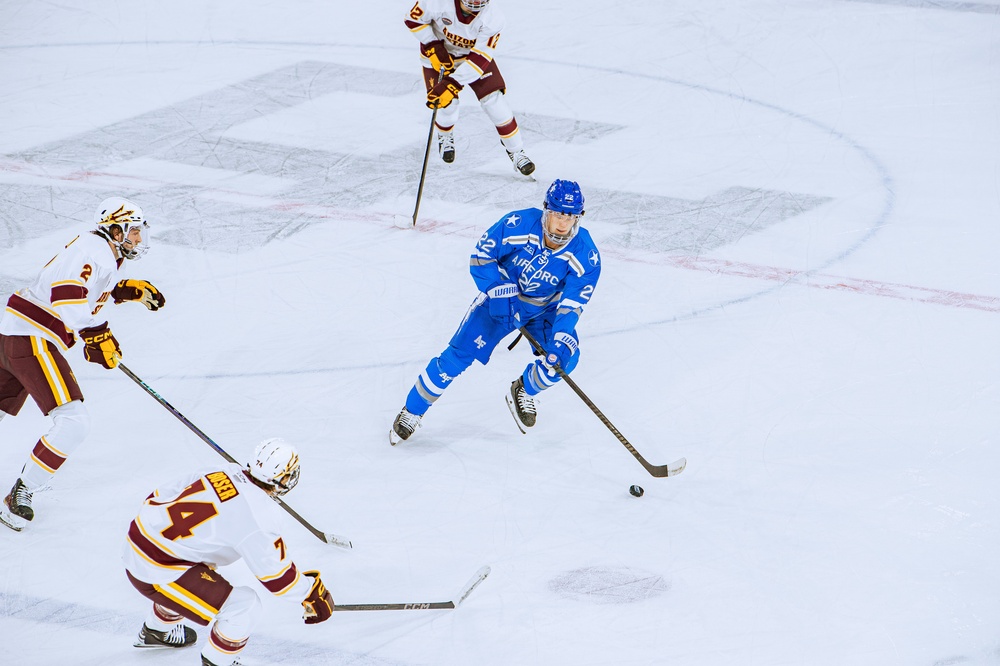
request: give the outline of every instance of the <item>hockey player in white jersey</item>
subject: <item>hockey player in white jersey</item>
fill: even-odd
[[[48,482],[84,440],[89,430],[89,418],[79,385],[63,353],[83,339],[85,359],[109,369],[116,367],[123,352],[100,311],[110,298],[117,304],[127,301],[140,302],[153,312],[165,305],[164,295],[146,280],[122,279],[120,272],[126,262],[139,259],[150,247],[149,227],[139,206],[125,199],[114,196],[102,202],[95,214],[93,231],[75,237],[46,264],[33,284],[10,295],[0,321],[0,419],[6,414],[17,415],[29,395],[44,414],[52,417],[51,429],[36,442],[13,487],[0,505],[0,522],[20,532],[34,517],[31,495]]]
[[[276,596],[302,605],[305,624],[321,623],[331,617],[335,603],[317,571],[300,571],[293,561],[280,534],[281,514],[272,497],[284,495],[297,485],[301,468],[295,447],[278,437],[261,442],[246,468],[231,464],[190,474],[152,492],[129,527],[123,555],[127,578],[153,605],[136,639],[135,648],[184,648],[197,642],[197,632],[182,623],[184,618],[212,629],[201,653],[201,666],[238,666],[238,658],[264,611],[256,590],[247,586],[234,587],[216,569],[242,559],[263,587]]]
[[[494,56],[505,20],[501,12],[488,0],[417,0],[406,16],[405,24],[419,41],[424,80],[427,91],[427,106],[439,109],[435,121],[440,156],[446,164],[455,160],[454,128],[459,116],[459,93],[466,85],[472,89],[486,114],[495,125],[502,144],[517,171],[524,175],[532,174],[536,167],[526,153],[516,119],[505,97],[506,85]]]

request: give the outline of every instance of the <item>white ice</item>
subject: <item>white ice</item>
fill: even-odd
[[[267,618],[244,651],[245,664],[714,665],[938,666],[1000,664],[1000,451],[1000,1],[796,0],[637,2],[494,0],[508,15],[498,58],[537,173],[534,181],[516,176],[474,98],[463,92],[456,164],[431,157],[417,228],[409,228],[430,116],[423,104],[415,42],[401,23],[409,3],[70,0],[0,4],[0,293],[23,287],[85,223],[103,197],[121,193],[141,203],[156,231],[154,251],[131,271],[163,289],[168,306],[155,315],[134,304],[107,309],[127,365],[217,443],[242,460],[263,436],[284,435],[302,449],[303,481],[287,502],[318,527],[353,539],[353,553],[323,545],[290,518],[284,534],[301,568],[318,568],[339,603],[446,601],[478,567],[490,564],[492,576],[456,611],[341,613],[324,625],[303,626],[298,607],[264,596]],[[197,665],[197,649],[153,654],[130,647],[148,606],[126,581],[119,557],[126,526],[147,492],[175,475],[222,459],[126,376],[86,363],[77,347],[69,354],[95,424],[89,438],[35,501],[37,517],[23,533],[0,530],[0,647],[12,665]],[[552,178],[577,179],[588,197],[587,223],[603,253],[603,279],[580,324],[582,360],[573,378],[645,458],[656,465],[686,456],[689,468],[677,478],[653,479],[567,385],[542,395],[538,426],[525,437],[516,430],[502,396],[530,356],[524,343],[468,370],[430,411],[413,442],[390,448],[386,431],[418,373],[444,346],[475,294],[466,259],[481,232],[508,210],[537,204]],[[0,423],[0,486],[8,488],[48,421],[31,405]],[[257,585],[239,563],[224,572],[235,583]]]

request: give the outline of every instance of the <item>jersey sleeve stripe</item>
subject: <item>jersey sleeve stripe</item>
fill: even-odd
[[[267,578],[258,578],[265,588],[275,595],[279,595],[283,594],[293,587],[299,578],[299,574],[295,565],[292,563],[284,570],[275,576]]]
[[[561,259],[565,260],[579,277],[583,276],[585,271],[581,262],[572,253],[567,251],[557,256]]]
[[[524,245],[532,241],[536,244],[540,244],[539,236],[532,234],[526,234],[528,235],[510,236],[505,237],[502,241],[504,244],[517,245]]]

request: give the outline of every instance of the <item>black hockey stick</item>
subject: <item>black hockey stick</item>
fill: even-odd
[[[381,603],[373,604],[335,604],[333,611],[373,611],[396,610],[437,610],[454,609],[458,607],[485,578],[490,574],[491,570],[489,566],[484,566],[478,570],[470,580],[466,583],[453,600],[442,602]]]
[[[412,220],[412,227],[416,225],[425,179],[434,130],[438,108],[437,102],[433,109],[423,162],[423,165],[419,181],[418,190]],[[439,71],[438,82],[439,84],[443,78],[445,69],[443,65]]]
[[[192,431],[226,460],[231,463],[241,464],[230,455],[175,408],[146,383],[123,364],[119,363],[117,367]],[[349,549],[353,547],[351,541],[338,535],[324,533],[313,526],[279,498],[271,495],[273,500],[315,536],[322,541],[340,547]]]
[[[554,368],[559,375],[587,405],[626,448],[652,476],[657,478],[675,476],[683,471],[686,466],[686,458],[681,458],[669,464],[655,466],[647,462],[644,458],[622,434],[558,364],[553,364]],[[528,341],[536,351],[544,357],[545,351],[533,336],[524,327],[520,327],[520,332]]]

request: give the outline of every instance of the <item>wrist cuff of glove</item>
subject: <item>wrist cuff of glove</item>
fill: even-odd
[[[517,296],[519,292],[517,285],[513,283],[505,283],[493,287],[487,291],[487,295],[491,298],[511,298]]]
[[[558,332],[553,335],[553,341],[566,345],[571,351],[571,355],[578,350],[578,341],[570,334],[563,332]]]
[[[80,329],[78,332],[83,341],[89,344],[93,341],[101,341],[110,333],[107,321],[96,326]]]

